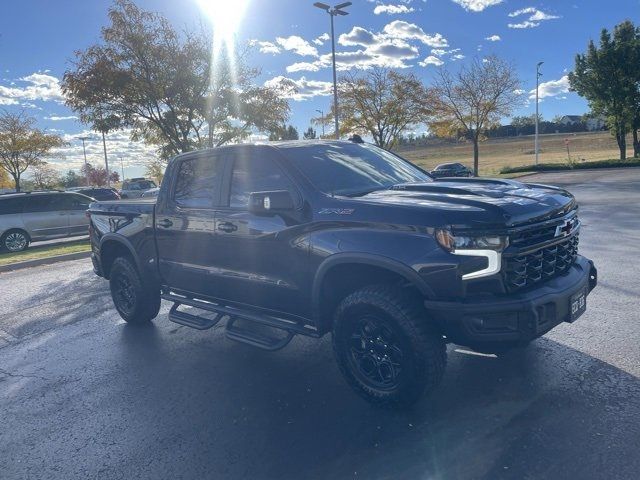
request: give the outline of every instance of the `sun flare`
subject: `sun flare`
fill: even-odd
[[[223,44],[232,44],[246,10],[247,6],[249,0],[196,0],[200,8],[213,24],[214,38],[214,43],[219,46]]]

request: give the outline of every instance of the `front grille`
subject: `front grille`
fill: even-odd
[[[579,238],[579,232],[576,232],[564,240],[551,246],[544,247],[525,254],[505,258],[504,274],[507,290],[511,292],[523,289],[566,272],[577,259]]]

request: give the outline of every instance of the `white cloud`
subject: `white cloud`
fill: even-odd
[[[445,63],[442,60],[435,56],[427,56],[423,61],[419,62],[419,65],[425,67],[429,65],[441,66]]]
[[[487,8],[493,6],[497,5],[503,2],[503,0],[451,0],[461,6],[466,10],[476,12],[481,12]]]
[[[315,39],[314,38],[313,43],[319,46],[323,45],[326,41],[330,40],[330,37],[328,33],[323,33],[323,34],[319,36]]]
[[[570,92],[569,91],[569,80],[567,75],[563,76],[560,79],[542,83],[539,86],[539,98],[553,97]],[[534,89],[529,92],[529,99],[535,100],[536,91]]]
[[[384,13],[392,15],[395,14],[399,14],[410,13],[414,11],[414,7],[408,7],[405,5],[381,4],[374,7],[374,14],[379,15]]]
[[[431,47],[448,47],[448,41],[439,32],[432,35],[425,33],[423,29],[414,24],[399,20],[396,20],[384,26],[383,33],[390,37],[407,40],[417,40]]]
[[[64,99],[58,78],[44,73],[34,73],[9,83],[9,87],[0,85],[0,105],[16,105],[28,101],[54,101],[58,103],[63,103]],[[25,84],[20,87],[20,83]]]
[[[537,27],[544,21],[562,18],[559,16],[546,13],[533,7],[530,7],[522,9],[509,13],[510,18],[525,16],[528,18],[517,23],[509,23],[507,27],[514,29],[524,29]]]
[[[454,61],[457,60],[461,60],[467,57],[464,56],[466,55],[460,54],[456,54],[451,57]]]
[[[286,72],[291,73],[301,71],[308,71],[315,72],[319,70],[325,66],[320,60],[315,62],[298,62],[293,64],[286,67]]]
[[[367,46],[375,44],[379,40],[379,36],[370,31],[358,26],[354,26],[350,32],[340,35],[338,39],[338,44],[345,46]]]
[[[282,95],[297,101],[303,101],[318,96],[327,96],[332,94],[333,84],[330,82],[307,80],[304,76],[297,80],[282,76],[277,76],[265,82],[265,86],[279,89]]]
[[[494,42],[501,41],[501,37],[498,35],[493,35],[486,37],[485,40],[492,42]]]
[[[303,56],[312,56],[317,57],[318,53],[317,49],[308,42],[302,38],[298,36],[293,35],[288,37],[277,37],[276,40],[277,44],[287,51],[292,51],[297,54]]]
[[[259,51],[262,53],[266,53],[277,54],[281,53],[281,51],[279,47],[273,43],[268,41],[260,41],[256,43],[259,45]]]
[[[57,121],[74,120],[78,119],[78,117],[74,115],[64,116],[60,116],[52,115],[48,117],[44,117],[45,120]]]
[[[445,55],[447,52],[447,50],[443,49],[432,49],[431,52],[432,55],[439,56]]]

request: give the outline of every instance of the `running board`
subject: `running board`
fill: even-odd
[[[228,320],[225,332],[228,339],[243,343],[259,348],[270,351],[276,351],[281,349],[288,345],[295,335],[292,331],[287,331],[285,336],[281,338],[271,337],[249,328],[238,327],[234,323],[241,317],[233,317]],[[274,329],[282,330],[274,326]],[[249,321],[253,324],[258,322]]]
[[[200,330],[205,330],[211,328],[217,324],[224,315],[216,313],[215,317],[211,319],[177,310],[180,305],[181,307],[181,303],[175,302],[171,309],[168,316],[170,321],[189,327]]]
[[[166,300],[174,302],[169,317],[171,321],[195,328],[200,329],[210,328],[219,322],[222,317],[229,316],[226,328],[226,336],[230,339],[241,342],[270,351],[278,350],[287,345],[296,334],[319,338],[320,336],[315,328],[308,327],[300,323],[236,308],[207,302],[169,293],[165,293],[160,296]],[[234,324],[239,319],[284,331],[288,334],[282,338],[272,338],[247,328],[239,327]],[[182,304],[219,314],[212,320],[176,310]]]

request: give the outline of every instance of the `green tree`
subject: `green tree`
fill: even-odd
[[[294,140],[299,140],[299,134],[296,128],[291,125],[287,126],[285,125],[281,125],[271,131],[269,137],[269,141]]]
[[[454,74],[445,69],[440,69],[436,75],[433,90],[433,103],[434,119],[429,125],[438,136],[463,136],[472,141],[474,154],[474,174],[478,176],[479,166],[479,144],[487,130],[499,124],[500,119],[509,116],[516,107],[520,105],[522,100],[518,92],[521,83],[512,64],[494,56],[481,60],[477,58]]]
[[[640,84],[640,30],[635,28],[632,22],[626,21],[614,27],[613,37],[605,28],[601,33],[599,46],[590,40],[587,52],[576,56],[574,71],[568,75],[571,89],[587,99],[594,114],[606,116],[608,125],[618,144],[621,160],[626,159],[626,137],[633,124],[639,95],[638,89]],[[637,142],[637,134],[633,140]]]
[[[316,130],[312,129],[314,128],[310,126],[303,134],[303,138],[306,140],[312,139],[316,139],[317,137],[317,135]]]
[[[27,169],[40,165],[53,149],[66,145],[63,139],[58,135],[48,133],[35,127],[36,119],[28,116],[24,112],[14,113],[5,111],[0,113],[0,168],[13,178],[15,189],[18,193],[21,189],[21,177]]]
[[[394,147],[402,133],[413,126],[426,123],[430,114],[427,99],[429,95],[424,85],[415,75],[375,67],[363,74],[347,74],[341,78],[338,86],[339,92],[339,110],[341,121],[341,134],[346,135],[351,133],[371,135],[376,145],[386,149]]]
[[[77,187],[85,185],[85,179],[79,175],[73,170],[68,170],[61,180],[62,185],[66,188],[70,188]]]
[[[102,132],[125,127],[132,128],[132,140],[140,139],[157,146],[162,159],[198,148],[217,146],[244,138],[254,130],[268,131],[288,119],[289,105],[277,89],[252,84],[260,72],[245,65],[244,54],[226,54],[212,55],[212,34],[203,28],[196,31],[176,31],[166,18],[159,14],[142,10],[129,0],[116,0],[108,12],[110,24],[102,29],[102,42],[77,53],[74,68],[65,73],[62,84],[67,104],[80,115],[80,119]]]

